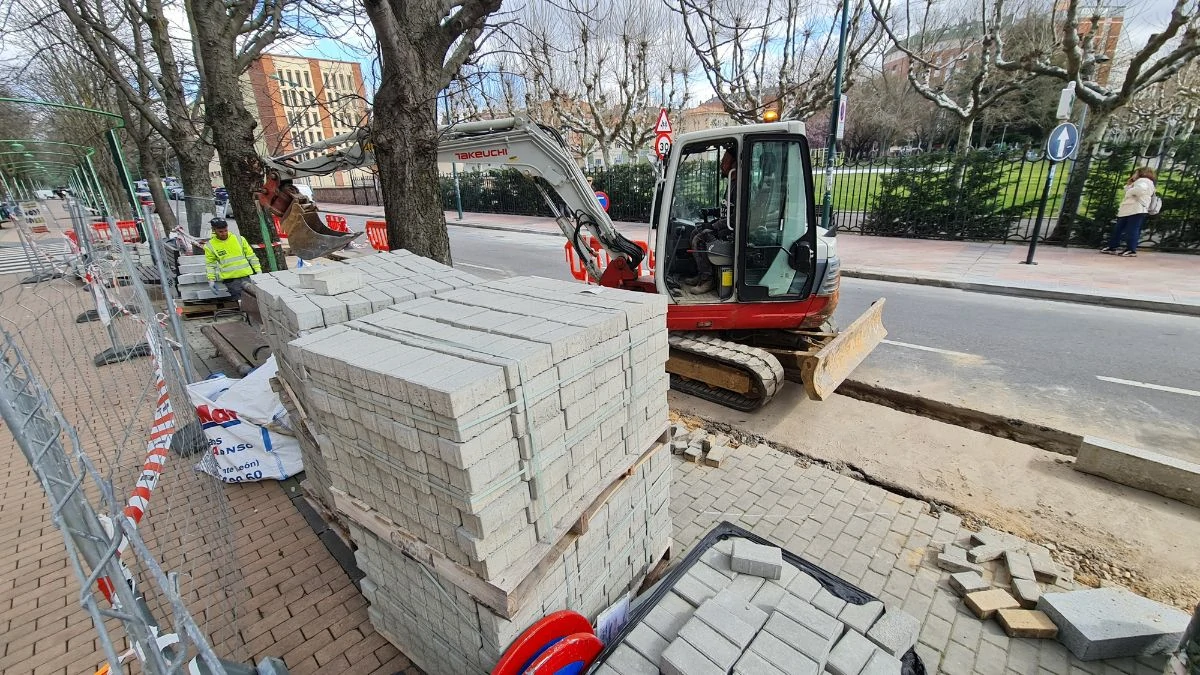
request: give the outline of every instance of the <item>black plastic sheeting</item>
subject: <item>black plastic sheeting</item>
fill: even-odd
[[[698,542],[681,562],[673,567],[629,616],[627,624],[613,641],[606,645],[592,666],[604,663],[610,654],[657,604],[660,600],[706,551],[718,542],[728,538],[744,538],[759,544],[775,546],[772,542],[727,521],[718,524]],[[784,549],[783,558],[786,562],[817,579],[829,592],[848,603],[859,605],[878,599],[861,589],[819,567]],[[911,649],[901,658],[903,675],[926,675],[926,668],[915,650]]]

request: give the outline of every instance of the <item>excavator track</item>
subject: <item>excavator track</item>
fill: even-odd
[[[667,367],[671,378],[672,389],[742,411],[751,411],[762,407],[772,399],[785,380],[785,370],[776,357],[765,350],[725,340],[708,333],[698,332],[673,332],[669,334],[670,356]]]

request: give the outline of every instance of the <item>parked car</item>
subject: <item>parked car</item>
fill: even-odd
[[[174,200],[183,199],[185,193],[183,187],[177,185],[166,187],[166,192],[169,199]]]

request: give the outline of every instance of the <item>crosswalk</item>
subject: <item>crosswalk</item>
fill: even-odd
[[[31,257],[21,244],[0,244],[0,275],[17,274],[27,274],[34,271],[43,271],[47,269],[48,265],[44,258],[32,260],[35,265],[31,266]],[[65,241],[59,240],[57,241],[41,241],[37,243],[38,250],[47,255],[53,260],[61,260],[68,249]]]

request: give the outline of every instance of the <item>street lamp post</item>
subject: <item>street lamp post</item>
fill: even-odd
[[[827,145],[824,187],[822,206],[822,226],[832,234],[836,233],[832,225],[832,190],[834,178],[834,165],[837,148],[837,139],[840,116],[846,47],[848,28],[849,0],[842,0],[839,34],[838,55],[835,71],[833,98]]]

